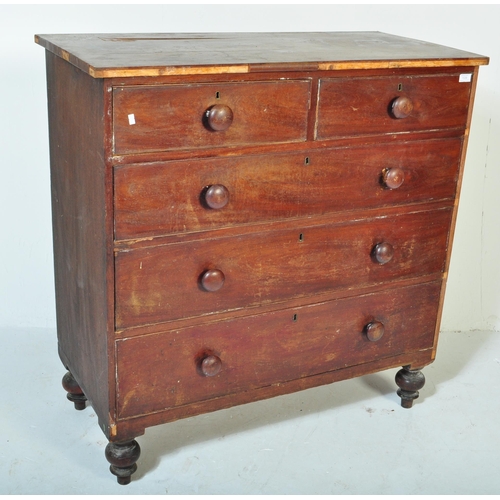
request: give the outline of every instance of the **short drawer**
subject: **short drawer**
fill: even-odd
[[[308,225],[303,221],[298,223],[296,228],[185,242],[118,252],[115,259],[116,328],[123,328],[211,314],[321,293],[343,288],[374,284],[398,279],[443,272],[452,209],[448,208],[426,212],[421,212],[368,219],[342,224]]]
[[[368,134],[407,132],[429,129],[452,128],[464,128],[466,124],[467,112],[471,86],[470,79],[473,75],[462,76],[454,74],[450,75],[392,77],[327,78],[320,81],[316,138],[320,140],[344,136],[354,136]]]
[[[431,348],[433,345],[441,282],[434,282],[416,286],[393,289],[385,292],[290,309],[189,328],[117,341],[117,392],[118,414],[120,418],[136,416],[313,375],[373,361],[404,353]]]
[[[206,84],[114,87],[113,92],[113,133],[115,154],[124,154],[199,148],[206,148],[274,143],[298,142],[306,139],[308,115],[310,104],[310,80],[284,80],[283,81]]]
[[[388,206],[451,198],[455,195],[462,140],[456,139],[394,143],[359,147],[315,150],[301,153],[189,160],[114,167],[115,238],[119,240],[201,230],[348,210]]]

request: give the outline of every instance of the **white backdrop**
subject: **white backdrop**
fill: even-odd
[[[498,25],[500,6],[494,5],[211,5],[200,5],[18,5],[0,5],[1,108],[0,133],[2,148],[0,214],[1,239],[0,252],[0,327],[55,327],[55,322],[45,70],[44,50],[33,42],[34,33],[144,32],[291,31],[380,31],[441,44],[489,56],[491,66],[481,67],[456,233],[442,324],[442,330],[500,330],[500,195],[500,101],[499,94],[500,68],[500,36]]]

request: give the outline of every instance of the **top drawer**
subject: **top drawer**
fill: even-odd
[[[316,138],[322,140],[336,137],[383,133],[392,133],[444,128],[465,128],[471,83],[472,74],[454,75],[372,77],[324,79],[320,81]]]
[[[170,150],[204,148],[305,141],[307,130],[307,117],[310,105],[310,80],[284,80],[282,81],[179,85],[115,87],[113,91],[113,130],[115,154],[126,154]]]

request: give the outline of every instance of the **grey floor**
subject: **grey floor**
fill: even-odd
[[[1,334],[0,374],[2,382],[2,407],[0,413],[0,494],[398,494],[500,494],[500,332],[442,333],[437,360],[425,370],[427,382],[412,410],[402,409],[395,393],[394,370],[218,412],[148,429],[138,440],[143,451],[131,485],[119,486],[109,472],[103,451],[107,442],[99,428],[92,407],[78,413],[66,399],[60,383],[64,370],[57,356],[55,333],[52,329],[2,329]]]

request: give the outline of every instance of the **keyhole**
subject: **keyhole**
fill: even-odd
[[[305,166],[306,164],[306,166],[310,164],[310,159],[309,157],[305,157],[304,164]]]
[[[216,99],[220,99],[220,93],[218,90],[215,94]]]
[[[398,85],[398,91],[402,91],[403,89],[403,85],[404,84],[400,83]]]
[[[297,314],[294,314],[293,317],[293,322],[297,322]]]
[[[299,236],[299,242],[303,242],[304,241],[304,237],[303,233],[300,233]]]

